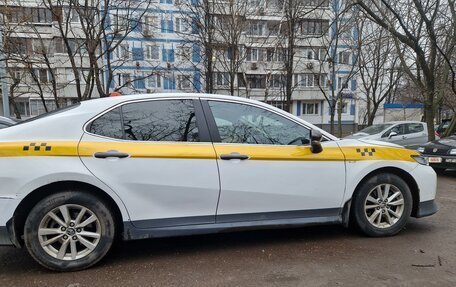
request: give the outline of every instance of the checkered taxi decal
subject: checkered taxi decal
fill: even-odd
[[[47,143],[31,143],[27,146],[23,146],[23,151],[50,151],[52,150],[52,146],[48,146]]]
[[[366,148],[362,149],[358,148],[357,147],[356,152],[361,154],[361,156],[373,156],[376,151],[375,148]]]

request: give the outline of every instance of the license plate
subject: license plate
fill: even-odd
[[[428,160],[429,163],[440,163],[442,162],[442,158],[440,157],[429,157]]]

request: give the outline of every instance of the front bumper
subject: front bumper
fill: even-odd
[[[428,157],[439,157],[443,160],[442,161],[441,163],[430,163],[429,165],[432,167],[446,169],[452,169],[456,168],[456,156],[445,156],[435,155],[423,154],[423,156]]]
[[[435,201],[436,200],[430,200],[428,201],[420,202],[416,215],[416,218],[419,218],[429,216],[434,214],[439,210],[438,206]]]

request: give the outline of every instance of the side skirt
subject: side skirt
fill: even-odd
[[[162,227],[144,228],[137,228],[130,222],[124,222],[124,226],[123,239],[127,241],[132,240],[181,236],[208,234],[228,232],[250,230],[287,228],[294,227],[329,224],[342,224],[342,217],[339,211],[339,215],[299,218],[279,219],[232,222],[201,224],[186,225]]]

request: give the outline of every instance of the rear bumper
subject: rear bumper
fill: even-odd
[[[420,202],[416,216],[416,218],[419,218],[429,216],[434,214],[439,210],[438,206],[435,201],[436,200],[430,200],[428,201]]]

